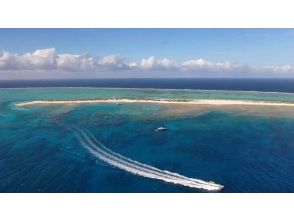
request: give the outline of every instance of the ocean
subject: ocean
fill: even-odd
[[[247,192],[294,192],[294,109],[281,107],[247,108],[238,107],[222,108],[208,107],[200,108],[144,103],[126,103],[122,104],[112,103],[75,105],[71,104],[57,105],[15,106],[16,103],[38,100],[83,100],[106,99],[170,99],[174,100],[217,99],[294,103],[294,80],[287,79],[162,79],[106,79],[100,80],[0,81],[0,192],[99,192],[103,193],[124,192],[146,192],[195,193],[212,192],[202,188],[191,187],[191,178],[207,182],[211,181],[224,186],[218,193]],[[155,129],[162,126],[168,130],[156,133]]]
[[[200,79],[182,79],[184,78],[176,79],[141,79],[86,79],[64,80],[0,80],[0,88],[14,88],[37,87],[92,87],[127,88],[150,88],[173,89],[191,89],[214,90],[250,91],[284,92],[294,92],[294,78],[274,79]]]

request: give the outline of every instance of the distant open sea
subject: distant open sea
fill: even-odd
[[[0,88],[14,88],[37,87],[99,87],[122,88],[151,88],[174,89],[192,89],[215,90],[251,91],[283,92],[294,92],[294,79],[78,79],[74,80],[35,80],[31,81],[25,80],[0,80]]]
[[[175,99],[179,100],[212,99],[263,101],[294,103],[294,79],[100,79],[98,80],[46,80],[24,81],[0,81],[0,192],[172,192],[199,193],[207,190],[189,187],[189,178],[212,181],[225,187],[219,193],[242,192],[294,192],[294,109],[288,108],[286,112],[283,107],[269,107],[252,111],[244,110],[239,106],[233,111],[229,109],[208,108],[204,111],[188,111],[182,115],[180,107],[146,103],[113,103],[73,105],[69,104],[36,106],[17,106],[16,103],[39,100],[140,99]],[[162,126],[168,129],[163,132],[155,132],[157,128]]]

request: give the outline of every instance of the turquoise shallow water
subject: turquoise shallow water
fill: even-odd
[[[146,104],[97,104],[74,106],[67,105],[35,107],[15,107],[14,103],[25,101],[38,100],[94,99],[102,98],[193,99],[226,99],[294,102],[294,94],[276,93],[208,91],[185,90],[121,89],[60,88],[38,88],[33,89],[0,89],[0,192],[204,192],[200,190],[135,175],[114,167],[98,159],[82,146],[73,133],[65,126],[75,126],[89,130],[95,137],[111,150],[132,159],[161,169],[178,173],[186,176],[215,182],[224,185],[222,192],[294,192],[294,118],[286,115],[275,116],[240,114],[223,110],[211,110],[199,115],[193,114],[178,117],[161,115],[161,106]],[[161,125],[169,129],[165,132],[157,133],[153,131]]]

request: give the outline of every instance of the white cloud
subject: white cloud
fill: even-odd
[[[294,65],[284,64],[286,65],[272,66],[266,66],[254,67],[250,67],[250,71],[254,73],[261,74],[265,74],[267,73],[279,75],[279,74],[283,74],[285,76],[293,74],[294,76]]]
[[[294,66],[288,65],[280,65],[282,66],[277,66],[273,67],[274,72],[281,73],[294,73]]]
[[[0,55],[0,70],[6,70],[15,69],[16,67],[16,58],[15,54],[13,54],[9,52],[1,52]]]
[[[98,57],[97,63],[98,71],[99,69],[106,70],[104,69],[109,70],[122,69],[128,69],[131,67],[128,61],[123,57],[119,55],[110,55],[106,56],[103,57],[99,58]]]
[[[94,58],[87,54],[79,55],[65,54],[61,54],[63,55],[58,55],[56,62],[57,64],[57,69],[67,70],[71,71],[86,70],[90,70],[94,68]]]
[[[211,71],[229,71],[236,70],[239,66],[239,65],[228,61],[222,62],[215,62],[207,61],[201,58],[199,59],[189,60],[185,62],[182,64],[182,68],[186,71],[200,70]]]
[[[54,69],[56,66],[56,60],[55,49],[53,48],[49,48],[51,49],[37,50],[32,53],[27,53],[23,55],[19,56],[18,54],[14,54],[9,52],[4,52],[0,53],[0,70],[22,70],[43,69]]]
[[[119,55],[110,55],[103,57],[93,57],[88,54],[77,55],[71,54],[56,54],[55,48],[51,48],[47,49],[37,50],[32,53],[28,53],[21,55],[15,54],[8,52],[0,52],[0,70],[44,70],[57,69],[69,71],[81,71],[88,70],[99,71],[104,70],[102,71],[117,69],[128,69],[131,67],[136,66],[132,63],[129,63],[125,58]]]
[[[81,77],[85,76],[89,77],[92,72],[94,77],[101,73],[109,74],[117,75],[116,73],[121,72],[140,75],[152,74],[170,74],[174,76],[182,76],[187,74],[191,77],[201,75],[202,77],[209,76],[220,76],[224,75],[234,77],[266,75],[270,76],[274,76],[294,74],[294,65],[268,66],[255,67],[243,65],[228,61],[218,62],[209,61],[202,58],[188,60],[181,63],[177,63],[173,60],[168,58],[161,59],[157,59],[153,56],[143,59],[138,62],[132,62],[119,55],[111,55],[100,57],[91,56],[90,54],[57,54],[55,48],[49,48],[47,49],[40,49],[33,52],[20,55],[5,51],[0,53],[0,77],[4,77],[9,78],[10,75],[20,75],[24,76],[29,73],[40,72],[50,78],[50,74],[54,75],[59,73],[68,76]]]
[[[36,50],[35,52],[31,53],[27,53],[22,56],[17,56],[18,63],[20,66],[21,67],[27,69],[52,69],[56,67],[56,59],[55,48],[48,48],[50,49]]]
[[[170,60],[172,59],[165,58],[161,60],[157,60],[155,57],[151,56],[152,57],[142,59],[139,65],[139,69],[140,68],[148,70],[166,70],[176,68],[178,65],[174,62],[176,61]]]

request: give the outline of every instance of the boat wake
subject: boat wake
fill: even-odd
[[[72,127],[71,130],[73,130],[79,141],[90,153],[99,159],[113,166],[126,171],[133,174],[149,178],[161,180],[170,183],[178,184],[184,186],[212,191],[217,191],[221,190],[224,186],[211,182],[207,182],[202,180],[191,178],[175,173],[153,167],[130,159],[112,151],[106,147],[91,134],[88,130],[75,127]]]

